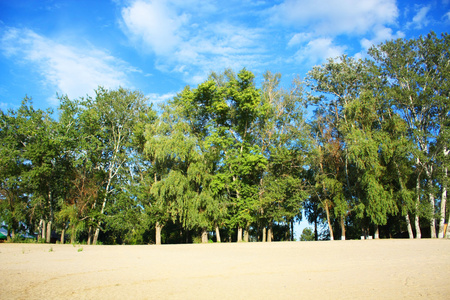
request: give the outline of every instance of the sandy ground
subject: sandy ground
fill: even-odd
[[[0,299],[450,299],[450,240],[381,240],[318,242],[251,243],[144,246],[93,246],[34,244],[0,244],[0,274],[1,282]]]

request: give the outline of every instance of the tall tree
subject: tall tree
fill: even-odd
[[[349,159],[348,149],[344,141],[346,128],[350,128],[350,120],[345,108],[358,98],[365,85],[365,67],[362,61],[353,59],[344,55],[335,60],[331,59],[323,65],[314,67],[307,75],[306,82],[311,90],[309,97],[309,104],[317,105],[315,125],[315,134],[319,152],[318,173],[316,186],[324,193],[322,202],[326,211],[332,207],[341,227],[341,239],[345,239],[345,223],[346,219],[357,204],[353,201],[357,199],[355,182],[354,178],[350,178],[356,173],[351,170],[354,166]]]
[[[102,172],[104,177],[104,181],[99,201],[95,203],[98,214],[96,218],[95,232],[92,238],[92,244],[96,244],[98,239],[107,203],[112,200],[112,196],[120,189],[119,175],[124,169],[127,163],[134,154],[133,142],[134,130],[141,122],[145,122],[148,115],[151,115],[151,107],[146,103],[147,99],[139,91],[132,91],[122,88],[115,90],[109,90],[99,87],[96,91],[96,98],[89,97],[81,101],[82,109],[80,116],[82,124],[83,135],[87,142],[86,146],[89,147],[83,151],[89,158],[91,167]]]
[[[436,238],[436,220],[434,215],[436,210],[435,177],[438,154],[445,152],[445,145],[437,143],[442,122],[448,117],[448,102],[449,38],[448,34],[443,34],[440,39],[432,32],[426,36],[408,40],[400,39],[386,42],[370,50],[370,54],[378,64],[383,74],[388,80],[386,82],[389,88],[390,95],[395,101],[394,105],[406,122],[410,139],[415,143],[417,150],[413,152],[417,169],[423,171],[426,179],[426,192],[428,200],[428,209],[429,213],[427,217],[430,221],[431,236]],[[420,176],[417,176],[417,186],[420,186]],[[417,225],[417,237],[420,237],[420,229]]]

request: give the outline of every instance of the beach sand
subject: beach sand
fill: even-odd
[[[177,245],[103,246],[35,244],[0,244],[0,274],[1,282],[0,299],[450,299],[450,240],[424,239],[420,240],[377,240],[343,241],[206,244]]]

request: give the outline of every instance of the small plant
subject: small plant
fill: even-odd
[[[200,237],[193,237],[193,242],[194,244],[198,244],[202,243],[202,238]]]
[[[81,247],[77,249],[78,252],[82,252],[83,251],[83,247]]]
[[[50,247],[49,252],[53,252],[53,247]]]

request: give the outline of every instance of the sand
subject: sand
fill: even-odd
[[[421,240],[379,240],[300,242],[199,244],[189,245],[101,246],[33,244],[0,244],[0,277],[2,282],[0,299],[450,299],[450,240],[425,239]]]

